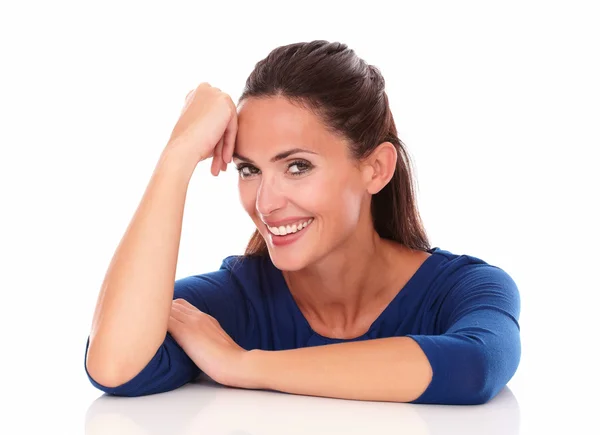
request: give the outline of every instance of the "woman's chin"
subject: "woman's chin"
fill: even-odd
[[[281,270],[290,271],[297,271],[302,269],[306,267],[307,263],[306,257],[298,251],[292,251],[282,250],[275,247],[269,246],[269,253],[271,261],[277,269]]]

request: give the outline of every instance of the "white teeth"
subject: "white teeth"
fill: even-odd
[[[295,223],[291,225],[275,227],[271,227],[267,226],[270,232],[276,235],[285,235],[297,232],[305,228],[314,220],[311,218],[307,221],[302,221]]]

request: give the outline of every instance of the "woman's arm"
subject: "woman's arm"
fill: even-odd
[[[209,157],[213,157],[212,172],[216,177],[231,162],[237,131],[237,114],[236,107],[230,96],[204,82],[188,95],[185,105],[156,167],[141,201],[111,261],[98,297],[86,354],[86,369],[89,375],[108,388],[118,386],[140,374],[140,370],[151,367],[160,356],[165,340],[170,341],[167,332],[171,310],[184,207],[189,182],[198,163]]]
[[[100,291],[93,319],[86,359],[86,368],[90,376],[105,387],[115,387],[132,378],[149,362],[165,339],[172,301],[184,206],[188,185],[196,163],[180,152],[166,148],[157,165],[142,200],[113,257]]]
[[[248,368],[256,388],[271,389],[291,393],[349,399],[446,404],[481,404],[491,399],[501,390],[515,373],[520,359],[520,335],[518,321],[520,306],[518,290],[513,280],[501,269],[486,265],[473,268],[448,292],[436,320],[442,327],[444,333],[437,335],[413,335],[334,344],[280,351],[267,351],[253,350],[248,355]]]
[[[415,341],[407,337],[393,337],[370,340],[341,343],[280,351],[271,351],[251,350],[248,356],[256,387],[260,389],[268,389],[298,394],[360,400],[403,402],[409,402],[420,396],[430,383],[432,375],[431,367],[426,356]]]
[[[174,285],[174,299],[185,301],[192,307],[217,319],[222,327],[224,332],[241,344],[246,344],[248,331],[255,329],[254,316],[246,298],[244,289],[232,275],[224,261],[220,270],[178,279]],[[138,396],[159,393],[173,390],[195,379],[201,373],[199,368],[176,340],[171,333],[167,332],[166,337],[150,361],[134,376],[118,385],[105,386],[88,373],[89,381],[98,389],[109,394],[121,396]]]

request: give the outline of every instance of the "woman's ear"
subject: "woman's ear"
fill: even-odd
[[[364,162],[362,171],[365,184],[368,192],[373,195],[377,193],[387,185],[393,176],[396,166],[398,156],[396,148],[391,142],[383,142],[374,150]]]

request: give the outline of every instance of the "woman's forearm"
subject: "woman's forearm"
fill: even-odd
[[[93,319],[87,361],[88,372],[98,382],[107,386],[116,386],[130,379],[142,369],[152,357],[165,338],[173,294],[185,199],[189,182],[196,165],[184,155],[166,147],[156,167],[142,199],[113,256],[102,284]]]
[[[399,402],[409,402],[417,398],[425,391],[432,378],[432,370],[428,360],[418,344],[409,337],[392,337],[386,338],[326,345],[280,351],[269,351],[253,350],[248,353],[248,366],[253,385],[260,389],[268,389],[297,394],[348,399]]]

